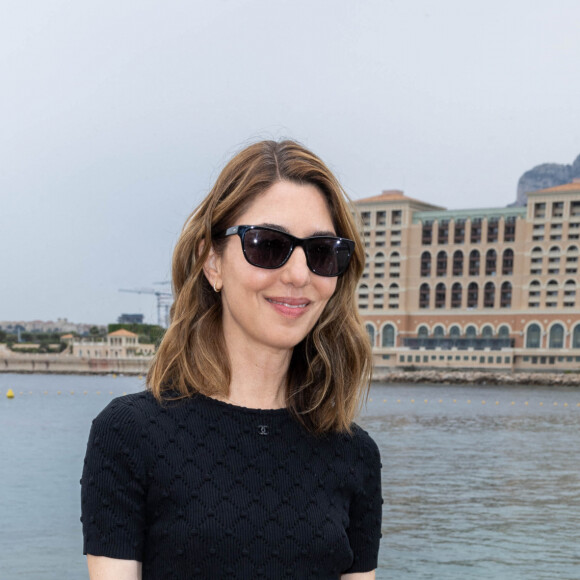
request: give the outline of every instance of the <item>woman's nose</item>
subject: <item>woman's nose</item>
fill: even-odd
[[[282,281],[298,287],[306,285],[310,280],[311,273],[307,265],[306,256],[302,247],[296,247],[293,251],[289,259],[283,267],[282,276]]]

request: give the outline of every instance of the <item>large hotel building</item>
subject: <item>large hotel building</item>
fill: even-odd
[[[580,237],[580,179],[568,184],[529,193],[527,206],[462,210],[449,210],[407,197],[400,191],[385,191],[380,195],[356,201],[365,243],[367,264],[358,289],[358,302],[373,348],[376,367],[530,370],[580,370],[580,301],[577,296]]]

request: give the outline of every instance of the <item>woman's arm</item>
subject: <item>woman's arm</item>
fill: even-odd
[[[345,574],[341,575],[340,580],[375,580],[375,570],[370,572],[355,573]]]
[[[142,576],[142,563],[134,560],[125,560],[100,556],[95,556],[88,554],[87,559],[90,580],[141,580]]]

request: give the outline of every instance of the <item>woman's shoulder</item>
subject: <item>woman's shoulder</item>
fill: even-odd
[[[141,391],[141,392],[124,395],[115,398],[97,415],[92,424],[116,426],[128,425],[140,421],[153,414],[156,414],[160,406],[156,399],[150,391]]]

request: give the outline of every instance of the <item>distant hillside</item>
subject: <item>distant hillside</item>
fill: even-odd
[[[525,206],[527,203],[527,193],[533,191],[565,184],[570,182],[575,178],[580,178],[580,154],[571,165],[551,163],[547,163],[539,165],[525,172],[520,178],[518,182],[517,195],[517,199],[513,206]]]

